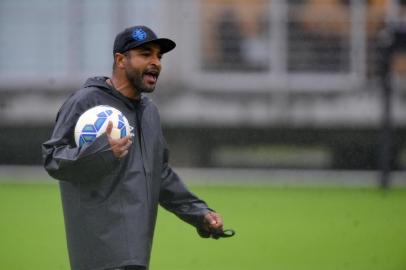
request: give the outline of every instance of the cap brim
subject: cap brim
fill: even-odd
[[[160,46],[162,55],[163,54],[166,53],[172,50],[176,47],[176,43],[170,39],[164,38],[156,38],[158,39],[147,40],[144,42],[139,43],[132,46],[131,45],[125,50],[129,50],[137,48],[146,44],[153,43],[157,44]]]
[[[172,50],[176,47],[176,43],[173,41],[169,39],[165,38],[157,38],[159,39],[152,40],[147,43],[155,43],[159,45],[161,49],[161,53],[166,53]]]

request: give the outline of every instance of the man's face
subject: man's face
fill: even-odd
[[[129,82],[138,93],[146,92],[148,93],[154,91],[161,69],[161,60],[162,56],[159,45],[151,43],[131,50],[127,52],[126,56],[125,67],[125,73],[127,78]]]

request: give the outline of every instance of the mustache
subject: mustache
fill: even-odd
[[[143,74],[147,74],[152,75],[156,77],[158,77],[160,73],[160,70],[157,68],[147,68],[143,73]]]

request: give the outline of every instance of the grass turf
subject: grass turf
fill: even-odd
[[[183,223],[171,214],[163,210],[159,212],[151,263],[151,270],[196,270],[211,269],[215,270],[242,269],[258,270],[269,269],[298,270],[338,269],[353,270],[406,270],[406,189],[396,189],[385,192],[373,189],[300,188],[244,187],[213,187],[192,187],[191,189],[225,217],[226,228],[233,228],[238,232],[234,238],[215,240],[199,238],[192,227]],[[3,184],[0,188],[0,269],[43,269],[69,269],[58,185],[42,184]]]

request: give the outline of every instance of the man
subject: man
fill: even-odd
[[[198,233],[203,237],[218,238],[223,232],[223,222],[221,216],[209,208],[206,203],[190,193],[168,163],[168,150],[162,134],[159,115],[156,106],[142,94],[154,91],[161,69],[161,56],[177,46],[171,39],[158,38],[152,30],[144,26],[136,26],[126,29],[116,36],[113,49],[114,61],[112,77],[97,77],[88,79],[84,86],[68,98],[59,111],[51,139],[43,144],[44,165],[49,174],[60,181],[60,187],[71,268],[77,270],[126,269],[147,269],[148,267],[158,204],[197,228]],[[80,115],[88,109],[98,105],[109,105],[121,111],[134,129],[134,137],[129,136],[119,139],[114,139],[110,136],[112,124],[108,124],[106,132],[94,141],[81,147],[76,146],[74,140],[74,127]]]

